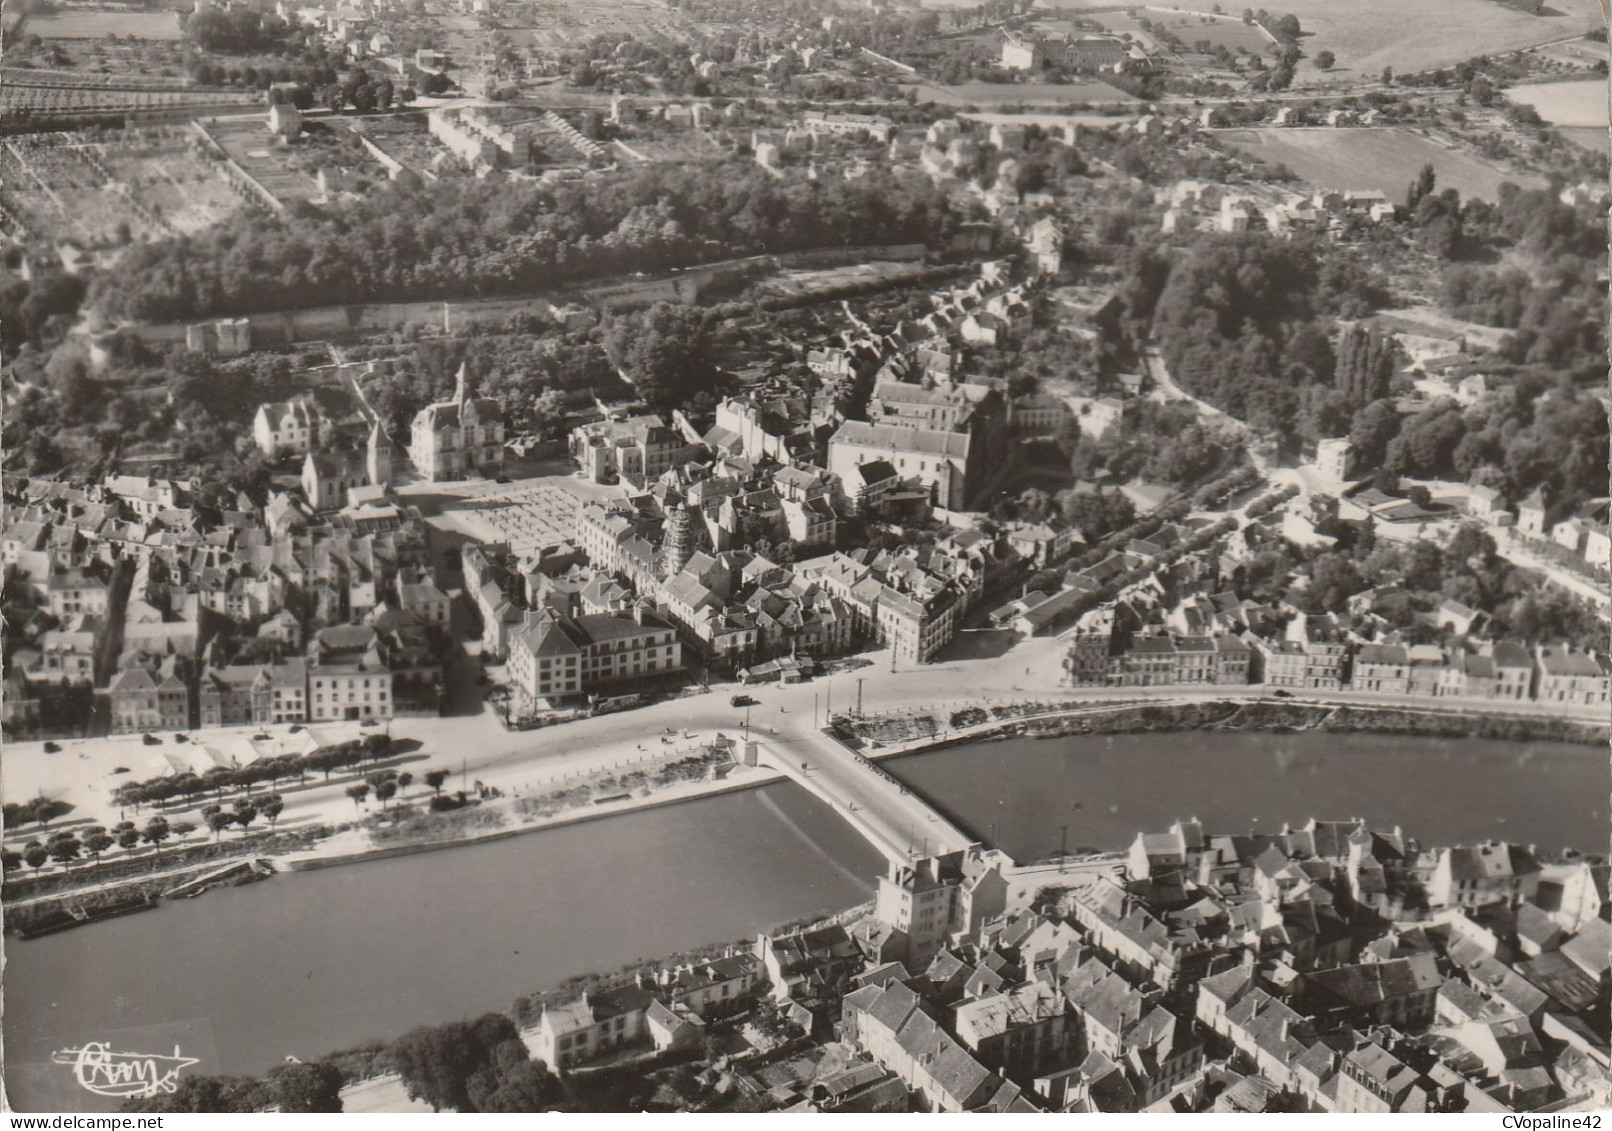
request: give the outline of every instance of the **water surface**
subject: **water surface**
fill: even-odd
[[[1397,825],[1429,846],[1501,837],[1552,852],[1568,844],[1587,852],[1606,852],[1612,774],[1606,748],[1558,743],[1418,738],[1373,734],[1340,735],[1255,732],[1194,732],[1049,739],[1019,738],[953,747],[884,762],[886,768],[959,818],[966,829],[999,845],[1019,860],[1055,855],[1066,823],[1068,846],[1124,848],[1139,830],[1161,830],[1176,818],[1198,817],[1212,830],[1278,829],[1282,822],[1363,817],[1380,826]]]

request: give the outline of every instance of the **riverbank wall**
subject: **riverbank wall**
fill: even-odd
[[[1546,741],[1595,746],[1612,744],[1612,726],[1559,717],[1482,715],[1428,708],[1372,707],[1354,703],[1230,699],[1195,702],[1152,703],[1140,700],[1113,704],[1072,704],[1031,712],[1015,713],[1015,707],[989,720],[898,743],[875,745],[859,752],[876,761],[969,742],[1021,736],[1046,738],[1200,731],[1268,731],[1272,732],[1373,733],[1433,738],[1472,738],[1509,741]]]
[[[858,754],[877,763],[967,743],[1019,737],[1047,738],[1196,731],[1247,731],[1399,734],[1414,737],[1546,741],[1606,746],[1610,728],[1572,719],[1531,716],[1481,715],[1444,710],[1370,706],[1313,701],[1227,698],[1198,702],[1145,702],[993,705],[991,719],[898,743],[864,746]],[[332,852],[317,845],[275,855],[254,850],[280,871],[307,871],[474,845],[760,787],[793,779],[770,766],[746,767],[723,779],[679,783],[641,797],[625,798],[458,836]],[[1077,874],[1110,867],[1107,854],[1021,864],[1025,873],[1064,870]],[[132,878],[128,884],[111,885],[95,892],[98,901],[146,884],[158,895],[150,878]],[[53,894],[52,901],[75,898],[72,891]],[[16,908],[8,907],[7,920],[13,920]]]

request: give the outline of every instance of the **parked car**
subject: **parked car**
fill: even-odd
[[[730,702],[731,706],[738,708],[749,707],[758,705],[758,701],[752,697],[746,694],[739,694],[731,697]]]

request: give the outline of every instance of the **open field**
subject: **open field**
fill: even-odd
[[[1207,41],[1212,48],[1222,46],[1233,52],[1262,53],[1272,46],[1272,39],[1258,27],[1244,24],[1240,18],[1189,11],[1151,7],[1139,14],[1194,49],[1199,41]],[[1098,17],[1101,22],[1114,21],[1113,30],[1141,33],[1137,22],[1126,15],[1117,13]]]
[[[1338,63],[1332,72],[1322,72],[1305,62],[1298,67],[1295,85],[1311,85],[1363,78],[1376,78],[1386,65],[1399,74],[1452,65],[1475,56],[1521,49],[1580,34],[1602,23],[1597,0],[1550,0],[1545,9],[1550,15],[1533,16],[1494,0],[1434,0],[1430,4],[1408,5],[1395,0],[1286,0],[1271,11],[1297,16],[1304,31],[1303,50],[1312,58],[1322,49],[1334,51]],[[1183,12],[1208,11],[1211,4],[1199,0],[1183,7]],[[1178,17],[1171,15],[1171,30],[1192,42],[1190,38],[1172,25]]]
[[[1058,104],[1116,102],[1136,102],[1134,97],[1104,83],[1094,81],[1068,84],[1030,83],[999,83],[977,82],[947,86],[926,82],[916,84],[920,101],[926,99],[949,105],[966,105]]]
[[[1600,78],[1578,81],[1514,86],[1508,89],[1505,94],[1513,102],[1530,106],[1546,121],[1558,126],[1607,128],[1609,119],[1607,80]]]
[[[113,35],[153,40],[178,40],[183,38],[177,15],[173,11],[133,12],[120,9],[99,9],[76,7],[48,15],[29,15],[25,29],[26,33],[39,35],[42,39],[98,39]]]
[[[1605,155],[1612,154],[1612,140],[1606,126],[1598,127],[1558,127],[1558,132],[1568,141],[1587,150]]]
[[[758,289],[764,293],[799,301],[818,300],[831,295],[896,286],[922,277],[929,270],[923,263],[883,262],[876,261],[832,268],[784,271],[760,284]]]
[[[1474,155],[1442,146],[1416,133],[1396,128],[1358,129],[1269,129],[1215,130],[1216,139],[1259,161],[1282,165],[1311,185],[1345,191],[1378,189],[1397,202],[1425,164],[1433,165],[1439,187],[1455,187],[1464,196],[1497,201],[1499,186],[1506,180],[1528,189],[1544,184],[1537,176],[1510,173]]]

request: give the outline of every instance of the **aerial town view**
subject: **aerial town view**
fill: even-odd
[[[1608,24],[1599,0],[1281,0],[1281,8],[1011,0],[15,0],[0,17],[0,394],[3,398],[4,1092],[10,1111],[54,1113],[1474,1113],[1543,1128],[1611,1107],[1612,492],[1608,483]]]

